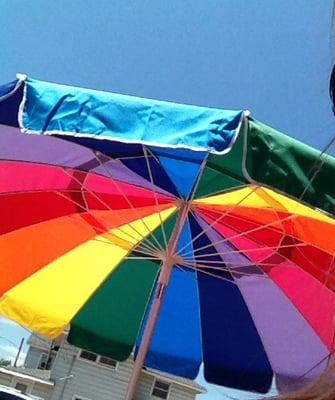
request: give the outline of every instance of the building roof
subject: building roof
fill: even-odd
[[[4,368],[0,368],[0,373],[1,373],[22,378],[28,380],[51,386],[55,385],[53,384],[55,383],[50,380],[50,371],[37,369],[33,369],[21,367],[8,367]]]
[[[189,379],[170,374],[156,370],[152,369],[145,368],[143,371],[148,374],[160,377],[165,380],[180,384],[181,385],[193,390],[197,391],[199,393],[206,393],[207,391],[205,388],[194,381]]]

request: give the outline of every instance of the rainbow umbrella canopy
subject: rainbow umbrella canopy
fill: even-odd
[[[195,378],[203,362],[205,379],[211,383],[252,391],[267,393],[274,379],[280,392],[306,383],[324,371],[334,349],[335,283],[334,267],[335,241],[335,160],[254,120],[246,113],[168,103],[48,83],[20,76],[17,80],[0,88],[0,313],[40,334],[54,339],[69,326],[69,343],[118,360],[125,360],[147,340],[150,345],[145,355],[145,366],[189,378]],[[149,324],[155,325],[151,339],[147,332]]]

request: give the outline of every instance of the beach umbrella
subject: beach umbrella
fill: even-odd
[[[54,84],[19,76],[17,80],[0,88],[0,313],[39,334],[54,338],[69,328],[68,342],[83,348],[122,361],[134,353],[136,362],[127,398],[131,400],[142,365],[191,379],[197,376],[203,362],[206,381],[216,384],[265,394],[274,382],[280,392],[303,385],[319,375],[327,365],[334,349],[335,281],[334,268],[335,238],[335,159],[252,119],[248,113],[176,104]]]

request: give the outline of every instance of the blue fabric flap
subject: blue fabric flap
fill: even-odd
[[[56,133],[90,137],[128,142],[134,142],[166,147],[178,147],[222,153],[228,151],[232,145],[241,121],[243,111],[231,111],[171,103],[128,96],[43,82],[31,79],[26,79],[26,100],[21,121],[25,130],[31,133],[50,134]]]

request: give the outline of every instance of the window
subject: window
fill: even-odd
[[[116,369],[117,365],[117,361],[116,361],[113,359],[107,357],[101,356],[99,358],[99,363],[102,364],[106,365],[113,368],[114,369]]]
[[[152,389],[151,395],[158,398],[163,399],[168,399],[168,397],[171,385],[169,383],[159,380],[155,379]]]
[[[80,358],[81,358],[94,362],[96,362],[98,357],[95,353],[84,350],[81,350],[80,354]]]
[[[48,354],[46,353],[42,353],[40,357],[39,363],[37,368],[42,370],[46,369],[48,358]]]
[[[72,399],[73,400],[91,400],[87,398],[82,396],[76,395],[74,395]]]
[[[98,354],[88,351],[84,350],[80,350],[79,357],[88,361],[103,365],[104,366],[115,370],[117,368],[118,362],[115,360],[108,357],[98,355]]]
[[[55,357],[54,353],[53,355],[52,353],[47,361],[46,368],[44,369],[49,370],[50,370]]]
[[[40,358],[38,363],[37,368],[43,370],[50,370],[54,359],[55,358],[54,354],[50,354],[50,356],[48,359],[48,354],[46,353],[41,353]]]
[[[28,386],[25,384],[18,382],[15,385],[15,389],[20,391],[21,393],[26,394],[28,389]]]
[[[11,384],[11,387],[14,394],[14,389],[17,395],[17,398],[19,398],[19,393],[26,394],[24,395],[29,395],[31,392],[33,387],[33,383],[31,382],[27,382],[17,377],[13,377]],[[0,399],[2,400],[2,393],[0,393]]]

